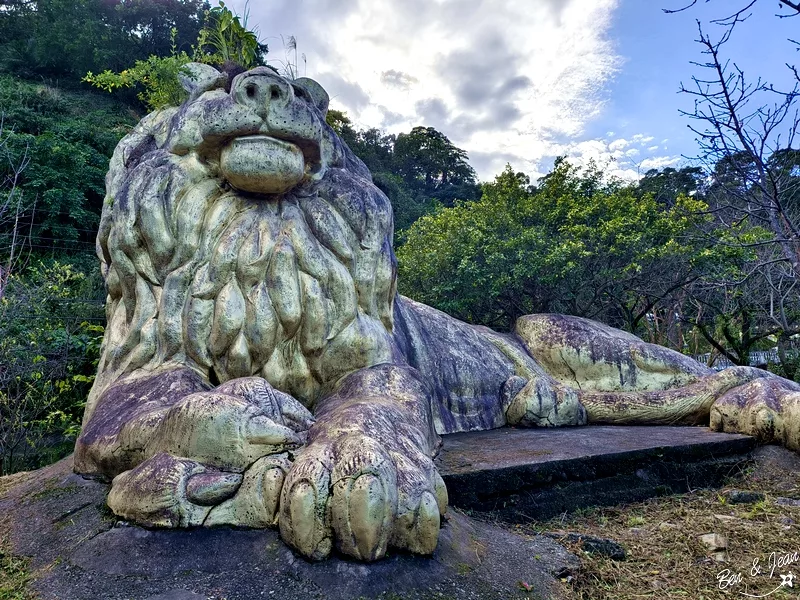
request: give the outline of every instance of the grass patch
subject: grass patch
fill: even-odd
[[[7,538],[8,515],[1,515],[0,520],[0,600],[32,600],[36,597],[26,589],[32,577],[28,560],[10,554],[10,544]],[[0,498],[6,495],[11,489],[24,481],[31,474],[27,472],[22,472],[11,475],[0,477]]]
[[[38,491],[31,494],[31,497],[35,500],[39,500],[51,497],[56,497],[68,494],[77,489],[77,484],[71,483],[66,486],[60,487],[57,479],[53,479],[46,482],[41,490]]]
[[[4,541],[0,541],[0,600],[32,600],[36,597],[27,589],[31,576],[28,560],[10,555],[6,553],[7,545]]]
[[[20,472],[14,474],[0,477],[0,497],[2,497],[14,487],[23,482],[32,473],[28,472]]]
[[[757,468],[744,472],[729,482],[728,487],[764,492],[765,500],[749,504],[730,504],[719,490],[701,490],[688,494],[658,498],[619,507],[591,509],[542,523],[533,523],[516,529],[532,534],[545,531],[562,530],[608,538],[622,544],[628,552],[627,560],[616,561],[604,556],[584,553],[577,544],[565,544],[583,559],[584,568],[570,583],[571,596],[577,600],[614,600],[682,598],[688,600],[728,600],[746,597],[740,594],[763,595],[775,600],[795,600],[799,597],[800,557],[800,508],[775,504],[776,497],[800,498],[800,484],[795,470],[777,471],[767,474]],[[715,552],[700,541],[698,536],[714,533],[727,537],[727,550]],[[781,587],[781,576],[794,573],[794,585]],[[783,564],[770,573],[770,563],[788,555]],[[755,559],[762,570],[757,575],[752,570]]]

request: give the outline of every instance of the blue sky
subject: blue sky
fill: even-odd
[[[317,80],[330,92],[333,107],[344,110],[357,125],[398,133],[417,125],[434,126],[467,151],[481,179],[491,179],[507,163],[534,176],[546,173],[556,155],[567,154],[578,164],[594,159],[620,177],[634,178],[652,167],[682,166],[698,149],[681,109],[691,108],[691,98],[677,93],[682,81],[690,85],[692,74],[702,74],[690,61],[702,59],[697,39],[697,18],[713,36],[722,30],[708,21],[746,4],[748,0],[700,0],[694,8],[679,14],[665,15],[662,8],[679,8],[681,0],[275,0],[250,3],[250,23],[270,46],[269,60],[279,68],[295,58],[284,50],[284,41],[291,35],[297,37],[299,72]],[[800,57],[787,38],[800,38],[800,18],[777,19],[778,1],[758,0],[748,21],[740,25],[724,52],[747,72],[785,86],[791,83],[786,64]],[[235,0],[228,4],[242,14],[245,0]]]
[[[724,29],[708,21],[728,15],[722,11],[744,6],[747,2],[721,1],[701,2],[690,10],[675,14],[665,14],[661,9],[684,6],[677,0],[664,0],[660,2],[629,0],[620,3],[608,36],[615,41],[617,52],[623,61],[616,75],[608,83],[608,102],[599,116],[588,125],[584,133],[587,139],[606,137],[631,140],[636,134],[654,138],[648,147],[659,146],[652,156],[683,162],[679,156],[695,156],[697,152],[696,135],[686,127],[692,120],[679,114],[679,110],[692,110],[692,98],[679,92],[681,81],[690,87],[692,74],[702,76],[705,71],[689,63],[704,60],[700,45],[695,41],[698,36],[697,19],[701,21],[704,30],[716,38]],[[787,90],[793,85],[792,77],[785,63],[800,59],[794,46],[788,39],[799,35],[800,18],[777,19],[777,3],[761,1],[751,11],[752,16],[738,26],[724,51],[725,55],[739,66],[752,78],[760,76]]]

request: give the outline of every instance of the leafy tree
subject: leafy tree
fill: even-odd
[[[418,126],[407,134],[399,134],[394,144],[394,155],[398,171],[408,185],[417,191],[440,201],[447,206],[451,206],[456,199],[469,200],[478,197],[475,172],[467,161],[467,153],[453,144],[445,135],[433,128]]]
[[[755,281],[750,285],[743,285],[741,280],[722,278],[709,278],[692,290],[690,300],[684,308],[685,316],[684,322],[692,326],[712,350],[712,355],[722,356],[733,364],[746,366],[750,364],[750,353],[765,346],[770,348],[774,343],[774,336],[780,333],[780,329],[774,326],[766,326],[759,305],[764,299]]]
[[[49,75],[76,75],[94,67],[98,59],[107,62],[112,60],[113,51],[108,42],[108,28],[98,13],[101,4],[96,0],[41,0],[34,2],[16,0],[7,4],[0,18],[0,34],[6,64],[18,71],[38,73]]]
[[[124,105],[112,99],[86,92],[70,92],[42,84],[33,84],[0,74],[0,114],[5,125],[7,159],[0,163],[0,180],[4,181],[13,175],[13,166],[26,156],[28,164],[25,170],[16,176],[16,192],[27,215],[36,207],[32,223],[31,242],[36,249],[93,249],[94,226],[99,220],[104,192],[104,182],[109,158],[118,141],[136,119]],[[11,231],[8,224],[0,224],[0,249],[9,238]]]
[[[207,2],[198,0],[3,0],[0,6],[0,69],[18,74],[65,78],[76,82],[87,72],[108,69],[117,71],[138,60],[146,60],[150,55],[163,56],[168,55],[173,42],[169,34],[173,28],[178,32],[175,42],[179,51],[189,51],[202,28],[204,11],[209,8]]]
[[[0,249],[0,475],[26,468],[35,468],[60,457],[72,449],[67,437],[77,431],[85,397],[93,378],[101,340],[103,314],[102,307],[104,291],[93,261],[37,261],[26,230],[29,224],[20,187],[27,171],[37,164],[38,158],[24,153],[16,157],[8,145],[15,140],[0,118],[0,154],[8,169],[0,181],[0,226],[5,234]]]
[[[347,127],[352,132],[352,122],[347,116],[345,112],[335,109],[329,109],[326,115],[326,123],[341,137]]]
[[[716,323],[728,323],[716,337],[710,334],[712,328],[706,326],[704,335],[733,361],[746,361],[748,348],[770,339],[785,357],[789,339],[799,332],[797,291],[800,284],[800,212],[797,201],[797,160],[795,147],[798,131],[797,102],[800,97],[800,77],[796,68],[789,66],[796,82],[790,90],[780,90],[758,77],[746,77],[745,72],[725,56],[727,43],[745,23],[750,11],[767,4],[753,0],[724,4],[721,18],[711,20],[710,28],[698,22],[699,42],[704,60],[695,64],[703,71],[681,90],[694,99],[694,109],[686,114],[692,121],[691,127],[698,137],[700,162],[711,179],[705,195],[718,229],[738,233],[723,242],[739,248],[748,258],[738,278],[718,281],[717,288],[726,289],[725,301],[707,302],[717,311]],[[778,17],[798,16],[800,3],[780,0]],[[688,10],[697,3],[693,0],[675,10]],[[732,320],[720,311],[733,312]],[[758,238],[753,240],[753,232],[762,232]]]
[[[205,21],[206,12],[211,8],[206,0],[129,0],[109,2],[106,0],[108,22],[118,31],[121,37],[128,35],[131,42],[131,55],[141,59],[151,56],[167,56],[176,52],[191,53],[197,42],[199,32]],[[123,64],[130,64],[130,55]]]
[[[672,208],[656,201],[650,193],[637,198],[632,189],[605,182],[602,173],[594,168],[581,171],[563,159],[556,162],[554,170],[532,191],[529,178],[508,168],[491,183],[483,185],[483,197],[477,201],[463,202],[421,218],[410,228],[406,244],[398,250],[401,290],[410,296],[432,304],[471,322],[507,327],[524,314],[539,312],[560,312],[594,318],[644,334],[657,341],[669,341],[665,332],[649,331],[648,316],[675,303],[676,294],[696,279],[703,264],[718,258],[713,249],[695,243],[688,233],[707,217],[698,216],[703,202],[680,195]]]
[[[691,196],[697,194],[702,195],[704,188],[704,180],[705,175],[701,167],[693,166],[677,170],[671,167],[667,167],[662,170],[652,169],[647,171],[639,181],[636,187],[639,195],[650,193],[658,201],[670,205],[674,204],[675,200],[681,195]]]
[[[456,200],[474,200],[480,196],[480,188],[475,181],[475,173],[466,161],[468,157],[464,151],[455,147],[444,135],[432,128],[416,127],[410,134],[387,135],[375,128],[361,130],[355,129],[346,114],[337,110],[329,110],[326,119],[328,123],[371,171],[375,184],[389,197],[394,210],[396,239],[402,241],[409,226],[422,216],[434,212],[439,205],[452,206]],[[427,168],[429,172],[430,188],[425,185]]]
[[[0,475],[19,470],[40,467],[70,452],[79,427],[85,401],[94,378],[103,332],[103,285],[92,261],[35,261],[24,270],[12,274],[0,303],[0,430]]]

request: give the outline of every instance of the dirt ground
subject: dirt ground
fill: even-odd
[[[582,571],[561,580],[573,598],[583,600],[614,600],[679,598],[693,600],[709,600],[756,597],[765,597],[777,600],[800,599],[800,455],[773,445],[756,450],[754,462],[743,466],[724,489],[716,490],[698,490],[692,493],[653,499],[620,507],[591,509],[545,522],[509,528],[530,534],[546,532],[570,532],[610,539],[622,545],[626,551],[625,560],[615,560],[601,554],[587,552],[582,541],[562,541],[583,559]],[[762,498],[735,504],[737,490],[763,493]],[[706,543],[700,537],[708,534],[718,534]]]

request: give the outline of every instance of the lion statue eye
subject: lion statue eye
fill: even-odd
[[[292,85],[293,89],[296,96],[297,97],[308,101],[310,98],[307,93],[302,87],[296,85]]]
[[[323,114],[327,113],[329,102],[329,96],[319,83],[309,78],[301,77],[291,82],[296,96],[303,99],[318,108]]]

